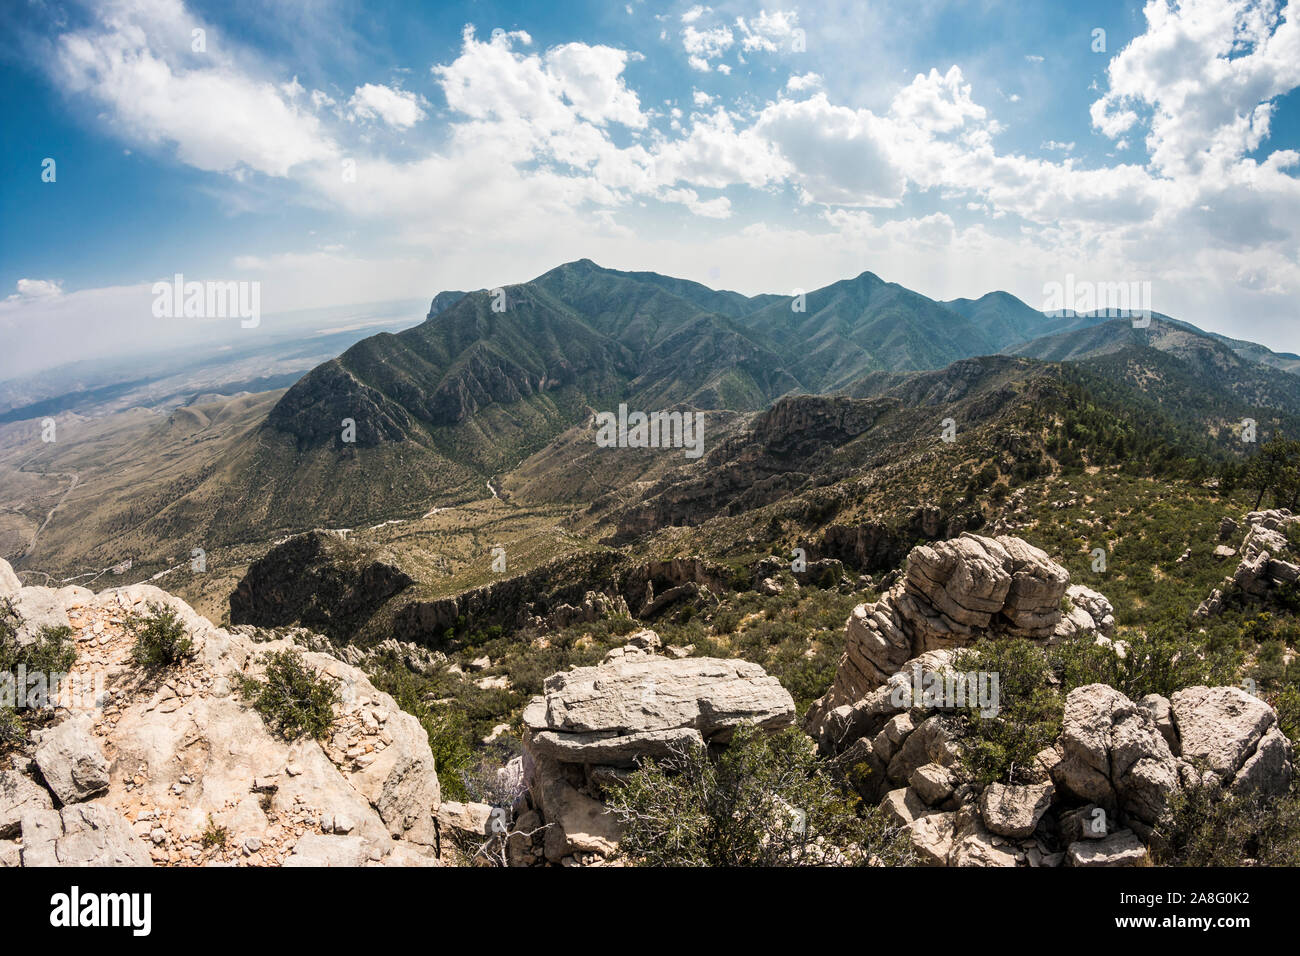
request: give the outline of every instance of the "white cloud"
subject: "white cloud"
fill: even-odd
[[[706,72],[712,68],[710,61],[719,57],[734,44],[734,35],[728,27],[722,26],[701,30],[689,24],[682,33],[683,48],[688,55],[688,64],[694,69]]]
[[[545,58],[546,68],[578,115],[595,123],[615,122],[633,128],[640,128],[647,125],[646,117],[642,114],[637,94],[627,87],[623,72],[631,58],[627,52],[602,45],[592,46],[579,43],[568,43],[548,51]]]
[[[969,120],[984,120],[986,111],[972,101],[970,85],[964,81],[962,71],[955,65],[942,75],[934,68],[927,74],[917,74],[910,85],[904,88],[894,99],[890,109],[891,116],[906,123],[933,133],[947,133],[961,127]]]
[[[769,106],[762,112],[754,128],[755,132],[778,149],[789,165],[789,178],[799,186],[807,202],[888,206],[898,204],[906,185],[905,177],[891,155],[892,128],[868,110],[855,110],[831,104],[823,92],[803,101],[784,100]]]
[[[821,76],[813,71],[802,75],[792,75],[788,78],[785,89],[795,92],[800,92],[820,87],[823,81]]]
[[[378,119],[390,126],[402,129],[409,129],[425,116],[421,97],[413,93],[391,88],[384,85],[368,83],[356,89],[348,104],[354,117],[373,120]]]
[[[794,170],[788,160],[784,159],[776,145],[754,128],[738,130],[734,117],[720,106],[713,113],[698,117],[685,138],[661,144],[654,155],[657,180],[665,185],[680,182],[711,188],[722,188],[735,184],[763,187],[783,180]]]
[[[1300,85],[1300,21],[1292,3],[1273,0],[1184,0],[1175,7],[1161,0],[1149,0],[1144,9],[1148,28],[1110,61],[1107,71],[1108,91],[1091,106],[1091,121],[1105,135],[1113,139],[1140,123],[1138,108],[1150,114],[1147,142],[1153,165],[1166,175],[1217,171],[1257,148],[1268,135],[1273,99]]]
[[[59,280],[49,280],[21,278],[16,283],[16,294],[10,296],[11,299],[39,299],[57,297],[63,295],[62,284]]]
[[[213,45],[203,55],[190,52],[190,31],[198,22],[178,0],[123,0],[100,7],[96,24],[58,37],[51,69],[58,83],[67,91],[92,97],[109,110],[114,127],[126,137],[154,145],[172,144],[180,161],[207,171],[236,172],[246,169],[284,178],[296,166],[332,157],[337,152],[314,115],[301,109],[273,82],[246,74],[227,53]]]
[[[693,214],[708,218],[725,219],[731,217],[731,204],[729,199],[725,197],[719,197],[708,201],[701,200],[695,190],[689,189],[670,189],[665,191],[658,197],[667,202],[679,203],[686,206]]]
[[[764,9],[757,17],[747,20],[743,17],[737,17],[736,24],[742,35],[741,44],[743,50],[751,51],[776,52],[781,44],[792,38],[798,22],[798,14],[792,11],[777,11],[770,14]]]

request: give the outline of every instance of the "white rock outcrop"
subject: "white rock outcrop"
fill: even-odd
[[[9,771],[0,783],[0,836],[19,830],[23,865],[63,864],[71,861],[112,864],[360,865],[364,863],[434,864],[440,794],[432,753],[421,723],[372,685],[362,672],[328,654],[306,651],[246,628],[232,632],[214,626],[177,598],[151,585],[134,585],[93,594],[83,589],[22,589],[23,605],[55,609],[73,629],[78,656],[68,678],[89,687],[100,679],[104,691],[98,700],[77,699],[78,711],[57,710],[50,726],[33,734],[33,758],[41,778]],[[284,739],[234,689],[240,675],[259,677],[268,652],[299,649],[306,664],[338,687],[333,721],[325,739]],[[123,626],[129,614],[145,612],[151,603],[174,608],[194,645],[193,658],[152,673],[140,670],[129,657],[133,642]],[[56,814],[33,793],[42,778],[65,808]],[[7,579],[8,565],[0,560],[0,585]]]

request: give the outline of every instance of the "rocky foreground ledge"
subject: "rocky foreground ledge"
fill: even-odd
[[[795,702],[775,678],[747,661],[679,657],[649,629],[634,633],[599,664],[552,675],[524,711],[524,752],[498,773],[498,806],[441,801],[432,753],[421,725],[354,667],[329,654],[302,650],[304,660],[343,689],[324,740],[279,738],[231,686],[237,675],[258,676],[265,653],[299,646],[254,628],[218,629],[176,598],[147,584],[109,590],[24,588],[0,560],[0,598],[11,599],[25,620],[18,640],[31,642],[42,624],[72,627],[78,654],[72,675],[105,674],[104,695],[84,710],[59,710],[0,775],[0,865],[440,865],[448,840],[467,857],[518,866],[620,864],[621,824],[605,802],[612,788],[642,761],[691,747],[723,748],[742,723],[775,731],[795,724]],[[1106,597],[1069,582],[1068,571],[1019,538],[968,535],[912,549],[905,571],[877,602],[857,606],[846,624],[846,649],[829,692],[811,707],[803,725],[825,761],[838,764],[857,791],[907,837],[920,863],[952,866],[1119,866],[1147,863],[1154,829],[1179,791],[1208,786],[1223,795],[1286,794],[1292,782],[1293,748],[1269,705],[1237,687],[1191,687],[1134,701],[1103,683],[1074,688],[1066,695],[1060,733],[1011,784],[977,785],[963,765],[965,701],[917,698],[919,685],[953,687],[955,653],[985,637],[1009,636],[1044,644],[1083,640],[1123,654]],[[193,658],[155,677],[134,665],[123,622],[152,603],[174,608],[196,646]],[[1245,560],[1264,566],[1248,539]],[[215,828],[224,832],[219,845],[204,838]]]
[[[340,696],[330,734],[323,740],[283,740],[233,691],[232,675],[259,676],[264,654],[293,647],[288,641],[255,641],[252,635],[216,628],[184,602],[155,587],[143,584],[93,593],[83,588],[22,588],[8,564],[0,560],[0,597],[11,599],[26,622],[18,640],[31,641],[40,625],[72,627],[77,654],[72,679],[104,678],[103,695],[84,709],[56,711],[51,725],[35,732],[28,748],[0,773],[0,861],[5,865],[188,865],[285,866],[437,865],[435,819],[441,798],[433,758],[423,727],[358,670],[326,654],[303,652],[303,661],[339,684]],[[144,612],[150,602],[175,609],[196,649],[192,658],[152,677],[130,660],[132,641],[123,628],[128,613]],[[220,845],[204,835],[225,831]]]

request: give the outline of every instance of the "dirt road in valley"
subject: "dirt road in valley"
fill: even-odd
[[[49,523],[58,509],[64,502],[68,496],[79,484],[79,475],[74,472],[65,472],[61,473],[42,473],[43,477],[71,477],[72,482],[49,511],[43,521],[37,529],[20,557],[24,557],[32,552],[40,535]]]

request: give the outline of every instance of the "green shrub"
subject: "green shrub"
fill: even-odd
[[[0,749],[16,746],[24,742],[27,734],[27,729],[20,713],[13,708],[5,706],[0,706]]]
[[[35,642],[25,649],[25,663],[28,671],[48,674],[66,674],[75,663],[77,655],[72,637],[73,631],[69,626],[44,626],[39,631]],[[54,693],[56,688],[50,687],[50,694]]]
[[[54,677],[67,673],[76,661],[76,652],[72,640],[72,629],[66,626],[45,626],[40,629],[34,642],[22,647],[17,643],[17,632],[23,621],[11,601],[0,599],[0,672],[15,674],[21,666],[29,674],[44,674],[48,681],[48,694],[51,699],[57,695],[59,687]],[[29,720],[21,710],[27,701],[15,701],[18,707],[0,706],[0,749],[19,745],[26,739]]]
[[[1166,622],[1138,631],[1126,632],[1123,639],[1129,645],[1122,657],[1112,646],[1098,645],[1086,640],[1066,641],[1052,650],[1052,665],[1060,680],[1062,695],[1077,687],[1104,682],[1134,700],[1153,693],[1167,697],[1187,686],[1234,684],[1241,657],[1239,647],[1232,641],[1215,639],[1224,635],[1191,633],[1176,622]]]
[[[962,713],[962,765],[972,779],[981,787],[996,782],[1013,784],[1027,782],[1036,754],[1052,744],[1059,734],[1063,712],[1063,700],[1051,683],[1048,663],[1041,649],[1029,641],[1016,638],[985,639],[953,656],[953,669],[960,673],[979,671],[998,675],[998,714],[984,717],[974,706]]]
[[[1293,683],[1288,685],[1272,696],[1269,702],[1277,711],[1279,728],[1292,742],[1300,741],[1300,688]]]
[[[146,614],[130,614],[126,620],[124,629],[136,640],[132,650],[132,658],[141,667],[152,670],[174,665],[191,656],[194,652],[193,641],[186,635],[184,623],[173,608],[151,603]]]
[[[266,659],[265,676],[262,680],[238,674],[238,684],[241,696],[287,739],[292,740],[305,736],[320,739],[326,736],[333,721],[333,706],[339,698],[336,684],[330,679],[313,672],[308,666],[300,653],[294,650],[271,652]]]
[[[733,634],[740,623],[740,613],[731,608],[725,608],[714,615],[712,625],[716,634]]]
[[[621,850],[635,864],[653,866],[799,866],[841,863],[904,865],[911,862],[910,845],[875,807],[859,813],[855,800],[817,759],[810,739],[794,728],[773,735],[746,725],[737,728],[729,746],[714,758],[702,747],[687,747],[662,760],[648,760],[608,796],[608,805],[624,826]]]
[[[1283,797],[1265,796],[1259,794],[1231,795],[1214,786],[1198,786],[1177,791],[1172,795],[1167,816],[1156,828],[1152,843],[1154,861],[1159,865],[1200,867],[1215,866],[1240,866],[1249,861],[1266,866],[1300,867],[1300,796],[1293,792]]]
[[[432,678],[412,672],[399,659],[391,658],[380,662],[369,676],[377,689],[390,694],[401,709],[417,718],[426,733],[434,759],[442,796],[446,799],[465,801],[469,799],[464,776],[474,763],[473,735],[464,708],[435,706],[429,701],[440,696],[455,696],[454,688],[442,686]]]

